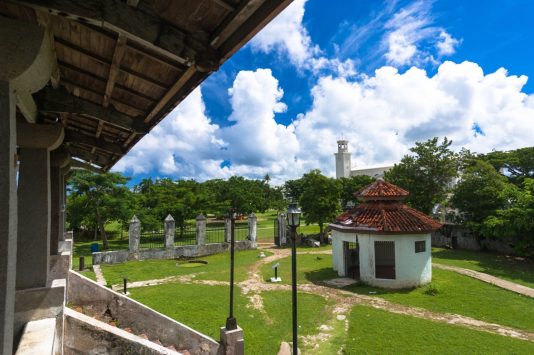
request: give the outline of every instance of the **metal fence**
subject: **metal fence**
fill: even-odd
[[[141,233],[140,238],[140,248],[148,249],[159,248],[164,248],[164,231],[146,231]]]
[[[194,245],[196,244],[196,225],[186,225],[184,226],[176,226],[175,233],[174,244],[175,246]]]
[[[246,223],[236,223],[235,226],[234,230],[235,232],[235,240],[238,241],[242,241],[247,239],[249,235],[249,231],[248,224]]]
[[[214,226],[207,225],[206,228],[206,233],[205,242],[206,244],[217,243],[224,243],[225,241],[225,230],[224,226],[216,225],[212,225]]]

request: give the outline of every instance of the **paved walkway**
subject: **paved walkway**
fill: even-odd
[[[101,270],[100,265],[93,265],[93,270],[95,274],[97,283],[103,286],[106,286],[107,283],[105,279]]]
[[[433,267],[458,273],[483,281],[510,291],[523,295],[534,298],[534,289],[529,287],[518,284],[484,273],[468,269],[436,263],[433,263]]]

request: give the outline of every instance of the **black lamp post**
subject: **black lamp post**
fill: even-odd
[[[288,224],[291,228],[292,252],[292,315],[293,337],[293,355],[297,355],[298,351],[297,336],[297,291],[296,268],[296,230],[300,223],[300,218],[301,212],[296,203],[293,203],[289,205],[287,213],[287,220]]]
[[[230,245],[230,256],[231,260],[230,269],[230,295],[229,316],[226,321],[226,330],[232,330],[237,329],[237,321],[233,314],[234,304],[234,257],[235,235],[235,224],[236,214],[234,209],[231,209],[228,216],[231,222]]]

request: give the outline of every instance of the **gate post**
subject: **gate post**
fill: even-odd
[[[136,253],[139,251],[139,247],[141,230],[141,224],[138,218],[134,215],[131,220],[130,222],[129,229],[129,249],[130,253]]]
[[[205,245],[206,231],[206,217],[202,214],[201,214],[196,217],[196,244],[199,245]]]
[[[252,243],[255,244],[257,239],[257,218],[255,214],[251,213],[248,217],[248,225],[249,237]]]
[[[174,247],[175,227],[175,221],[173,217],[169,214],[165,219],[164,222],[164,240],[165,248],[172,248]]]
[[[226,243],[230,243],[231,239],[231,219],[227,217],[225,217],[225,227],[224,231],[225,241]]]
[[[278,219],[278,233],[280,240],[280,245],[282,246],[287,244],[287,231],[286,218],[286,214],[284,213],[279,213],[277,217]]]

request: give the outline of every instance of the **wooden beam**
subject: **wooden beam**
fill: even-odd
[[[99,76],[94,73],[81,68],[75,66],[66,62],[58,61],[60,68],[67,69],[99,81],[107,84],[107,78]],[[115,83],[115,87],[124,91],[130,94],[149,101],[157,101],[161,98],[152,97],[117,83]]]
[[[87,57],[107,66],[111,66],[111,62],[107,59],[76,45],[65,40],[60,38],[56,38],[55,42],[67,48],[75,51]],[[151,78],[143,74],[126,67],[120,66],[119,69],[121,71],[134,76],[138,78],[163,90],[167,90],[168,88],[165,83],[162,83]]]
[[[196,71],[195,67],[190,67],[179,79],[166,93],[163,97],[154,107],[151,111],[146,117],[144,121],[145,123],[149,123],[161,110],[175,95],[178,91],[193,75]]]
[[[144,12],[119,0],[88,0],[80,1],[58,0],[48,0],[44,2],[40,0],[10,0],[16,3],[37,9],[49,11],[53,15],[62,16],[75,21],[87,23],[104,28],[113,32],[122,34],[130,40],[136,41],[153,50],[188,66],[192,65],[196,61],[194,57],[196,50],[190,51],[193,49],[205,47],[207,43],[202,43],[185,31],[165,22],[155,14]]]
[[[251,15],[249,14],[243,23],[239,18],[239,27],[234,30],[231,34],[223,27],[222,31],[218,39],[213,37],[212,41],[217,40],[216,44],[213,45],[224,55],[221,59],[221,64],[234,54],[234,53],[246,43],[275,17],[290,4],[294,0],[267,0]],[[250,0],[249,3],[257,2],[255,0]],[[234,26],[227,25],[226,28],[230,28]]]
[[[62,84],[72,87],[73,89],[72,91],[81,89],[95,94],[103,97],[104,93],[95,89],[91,87],[85,86],[77,82],[75,82],[66,78],[62,78]],[[146,112],[144,109],[134,106],[129,102],[124,101],[117,98],[112,98],[112,102],[118,103],[128,107],[130,109],[135,111],[137,114],[133,115],[122,113],[129,117],[134,118],[138,116],[145,116]],[[94,103],[100,106],[102,101],[94,102]],[[92,102],[94,100],[89,100]]]
[[[213,0],[214,3],[223,8],[231,12],[235,10],[235,7],[229,4],[223,0]]]
[[[111,153],[123,155],[126,152],[122,149],[121,144],[114,144],[107,141],[101,138],[97,138],[90,136],[71,130],[66,130],[64,142],[71,142],[77,144],[83,144],[92,147],[98,148]]]
[[[98,124],[97,130],[95,136],[97,138],[99,138],[102,132],[104,125],[104,121],[102,120],[100,120]]]
[[[120,64],[124,55],[127,41],[125,36],[119,33],[116,43],[111,65],[110,64],[108,80],[106,86],[103,102],[103,107],[108,107],[109,105],[112,94],[115,84],[117,76],[119,72]]]
[[[39,110],[43,112],[64,113],[69,113],[81,115],[86,115],[116,126],[132,131],[143,133],[148,132],[148,127],[142,123],[141,118],[134,119],[117,111],[112,107],[105,108],[99,105],[77,97],[71,94],[65,88],[56,89],[46,88],[40,93],[39,100]]]
[[[84,149],[79,146],[76,146],[72,144],[68,143],[67,148],[72,157],[78,158],[83,160],[89,163],[98,165],[102,167],[107,164],[107,161],[108,160],[97,154],[92,154],[91,152]]]

